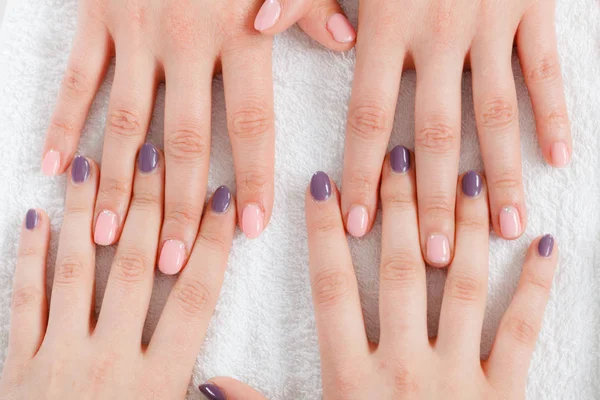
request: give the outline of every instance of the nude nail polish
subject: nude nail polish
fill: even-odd
[[[263,31],[269,29],[275,25],[279,19],[281,12],[282,8],[280,3],[276,0],[266,0],[261,7],[256,17],[254,25],[255,29],[259,31]]]
[[[25,224],[27,230],[34,230],[37,226],[39,222],[39,217],[38,212],[34,209],[29,209],[26,215]]]
[[[116,214],[108,210],[104,210],[97,216],[96,226],[94,234],[94,240],[97,245],[108,246],[113,244],[115,240],[118,228],[118,219]]]
[[[511,206],[507,206],[502,209],[499,216],[500,228],[502,236],[507,239],[514,239],[519,237],[521,233],[521,227],[520,216],[518,211],[515,207]]]
[[[161,253],[158,265],[160,271],[166,275],[174,275],[180,272],[186,257],[186,253],[185,244],[178,240],[167,240],[164,244]]]
[[[207,400],[226,400],[226,398],[223,392],[215,385],[211,383],[205,383],[207,384],[200,385],[199,388],[200,392],[204,395]]]
[[[551,150],[551,154],[552,162],[555,167],[561,168],[566,166],[569,162],[569,152],[566,144],[561,142],[557,142],[552,145]]]
[[[547,258],[551,256],[553,251],[554,245],[554,239],[552,235],[548,234],[543,236],[540,240],[538,244],[538,254],[543,257]]]
[[[250,204],[245,207],[242,213],[242,230],[245,235],[250,239],[258,238],[264,229],[264,214],[262,210],[258,205],[254,204]]]
[[[353,206],[348,215],[347,228],[348,232],[355,238],[361,238],[366,234],[368,226],[369,218],[367,208],[363,206]]]
[[[446,235],[440,234],[433,234],[428,237],[427,244],[427,257],[429,262],[434,264],[438,264],[442,265],[448,263],[450,259],[450,252],[449,241]]]
[[[49,177],[56,176],[60,167],[61,156],[59,152],[55,150],[49,150],[45,155],[42,164],[42,172],[44,175]]]
[[[333,38],[337,42],[345,44],[350,43],[354,41],[356,37],[356,33],[353,27],[348,20],[344,15],[340,13],[336,13],[329,17],[326,24],[326,28]]]

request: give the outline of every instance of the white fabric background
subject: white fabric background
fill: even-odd
[[[276,199],[272,222],[260,240],[250,242],[237,234],[223,291],[194,374],[194,386],[215,375],[235,376],[259,389],[271,399],[316,399],[321,397],[319,360],[307,270],[307,253],[303,205],[304,191],[312,173],[320,168],[340,182],[346,109],[353,73],[354,53],[336,54],[326,51],[295,29],[277,38],[274,50],[274,66],[277,124]],[[513,243],[492,239],[488,307],[481,350],[488,352],[499,321],[515,289],[527,245],[535,236],[549,231],[556,235],[560,249],[560,266],[531,368],[527,393],[529,399],[600,399],[600,171],[599,109],[600,103],[600,13],[596,0],[559,0],[557,17],[559,45],[573,130],[575,151],[571,168],[555,171],[544,164],[536,141],[531,109],[517,60],[514,65],[520,105],[525,185],[529,210],[529,226],[523,238]],[[64,178],[52,180],[42,177],[39,166],[44,135],[66,62],[76,21],[76,0],[8,0],[7,14],[0,32],[0,131],[2,147],[0,165],[0,358],[4,360],[8,336],[10,296],[20,222],[29,206],[46,208],[53,222],[53,252],[62,217]],[[351,241],[370,336],[378,336],[377,295],[380,224],[364,241]],[[234,175],[226,129],[221,78],[214,82],[213,148],[209,190],[223,183],[234,186]],[[94,105],[80,145],[80,152],[100,162],[104,120],[112,76],[112,68]],[[396,123],[390,146],[401,143],[412,147],[415,73],[406,73],[402,85]],[[473,113],[469,74],[465,75],[463,90],[463,136],[461,170],[481,167]],[[444,273],[430,270],[429,279],[430,329],[436,331]],[[157,320],[172,280],[159,278],[148,320],[146,339]],[[162,146],[164,92],[161,88],[150,136],[152,140]],[[101,289],[105,284],[113,249],[101,249],[98,256],[98,281]],[[345,2],[351,20],[356,24],[357,8],[354,0]],[[200,398],[198,391],[190,390],[190,399]]]

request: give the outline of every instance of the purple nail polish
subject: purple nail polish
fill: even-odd
[[[140,149],[138,157],[138,166],[139,170],[143,173],[150,173],[154,171],[158,165],[159,156],[158,151],[153,145],[149,143],[145,143]]]
[[[90,175],[90,163],[85,157],[81,156],[76,156],[72,164],[71,172],[72,182],[76,184],[80,184],[86,182]]]
[[[310,191],[312,196],[315,201],[322,202],[328,200],[331,194],[331,184],[330,179],[326,173],[319,171],[313,175],[310,185]]]
[[[36,210],[35,209],[31,209],[27,212],[25,221],[26,229],[28,230],[32,230],[36,228],[39,222],[39,216]]]
[[[207,384],[200,385],[199,388],[200,392],[209,400],[226,400],[226,398],[223,392],[215,385],[211,383],[205,383]]]
[[[540,256],[548,258],[552,255],[554,244],[554,239],[552,235],[548,234],[543,236],[540,240],[538,244],[538,252]]]
[[[231,193],[229,189],[225,186],[220,186],[215,192],[212,199],[211,205],[214,212],[219,213],[224,213],[228,210],[231,203]]]
[[[471,197],[477,197],[481,192],[483,187],[483,183],[481,177],[477,172],[473,171],[469,171],[463,176],[462,181],[462,190],[465,195]]]
[[[410,151],[405,147],[401,145],[394,147],[390,153],[390,165],[392,170],[396,173],[406,173],[410,169],[411,165],[411,160]]]

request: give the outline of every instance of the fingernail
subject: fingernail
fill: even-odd
[[[390,165],[393,172],[398,173],[406,173],[410,169],[411,165],[410,151],[405,147],[400,145],[395,147],[394,147],[390,153]]]
[[[514,239],[518,237],[521,233],[521,225],[519,213],[517,209],[513,206],[509,206],[503,208],[500,213],[500,228],[502,236],[508,239]]]
[[[427,246],[427,257],[430,262],[436,264],[445,264],[449,262],[450,256],[449,240],[445,235],[441,234],[433,234],[428,237]]]
[[[186,251],[184,243],[178,240],[168,240],[164,243],[159,260],[159,270],[166,275],[175,275],[181,271],[186,255]]]
[[[220,186],[215,192],[213,196],[211,204],[212,206],[212,210],[217,213],[224,213],[228,210],[231,203],[231,193],[229,189],[225,186]]]
[[[326,24],[326,28],[334,39],[337,42],[345,44],[350,43],[354,41],[356,37],[356,33],[353,27],[348,20],[344,15],[340,13],[336,13],[329,17]]]
[[[71,172],[72,182],[76,184],[80,184],[86,182],[90,175],[90,163],[85,157],[81,156],[76,156],[74,160],[71,168]]]
[[[551,150],[551,156],[552,162],[555,167],[565,167],[569,162],[569,152],[566,144],[561,142],[557,142],[552,145]]]
[[[45,154],[42,164],[42,171],[44,175],[49,177],[56,176],[58,172],[60,165],[60,159],[61,157],[59,152],[54,150],[50,150]]]
[[[141,172],[146,174],[151,172],[155,170],[158,165],[158,160],[159,158],[157,149],[153,145],[149,143],[145,143],[140,149],[138,157],[138,167]]]
[[[250,204],[245,207],[242,214],[242,230],[246,236],[250,239],[254,239],[260,236],[264,228],[264,214],[262,210],[258,205],[254,204]]]
[[[366,234],[368,226],[368,222],[369,218],[367,209],[363,206],[354,206],[350,211],[348,215],[347,229],[350,234],[351,235],[356,238],[361,238]]]
[[[310,189],[311,195],[315,201],[322,202],[328,200],[331,195],[331,184],[330,179],[326,173],[321,171],[317,171],[312,177],[310,185]]]
[[[462,190],[465,195],[471,197],[477,197],[481,192],[483,187],[483,183],[481,177],[477,172],[473,171],[469,171],[463,176],[462,183]]]
[[[551,256],[553,251],[554,243],[554,239],[552,235],[548,234],[545,234],[540,240],[538,244],[538,251],[539,255],[546,258]]]
[[[223,392],[215,385],[211,383],[205,383],[207,384],[200,385],[199,388],[200,392],[209,400],[226,400],[226,398]]]
[[[100,213],[97,218],[95,231],[94,236],[94,240],[97,245],[106,246],[112,245],[115,239],[118,227],[118,222],[117,215],[110,211],[105,210]]]
[[[28,230],[32,230],[36,228],[38,224],[39,220],[39,216],[36,210],[35,209],[31,209],[27,212],[25,221],[26,229]]]
[[[256,30],[261,31],[266,30],[274,26],[278,20],[280,16],[281,12],[281,4],[276,0],[266,0],[260,9],[256,17],[254,26]]]

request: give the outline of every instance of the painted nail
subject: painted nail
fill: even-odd
[[[331,184],[330,179],[326,173],[321,171],[317,171],[312,177],[310,185],[310,189],[311,195],[315,201],[322,202],[328,200],[331,195]]]
[[[226,398],[223,392],[215,385],[211,383],[205,383],[207,384],[200,385],[199,388],[200,392],[209,400],[226,400]]]
[[[60,165],[60,161],[61,157],[59,152],[54,150],[49,150],[44,157],[42,164],[42,171],[44,175],[49,177],[56,176],[58,172]]]
[[[118,227],[118,219],[116,214],[110,211],[104,210],[99,214],[96,222],[96,226],[94,236],[94,240],[97,245],[106,246],[112,245],[115,239]]]
[[[256,17],[254,25],[255,29],[259,31],[263,31],[268,29],[272,27],[276,24],[280,17],[282,8],[280,3],[276,0],[266,0],[260,9]]]
[[[509,206],[503,208],[500,213],[500,228],[502,236],[508,239],[514,239],[520,236],[521,232],[521,225],[519,213],[517,209],[513,206]]]
[[[143,173],[150,173],[154,171],[158,165],[159,156],[157,149],[153,145],[149,143],[145,143],[140,149],[138,157],[138,166],[139,170]]]
[[[473,171],[469,171],[463,176],[462,183],[462,190],[465,195],[471,197],[477,197],[481,192],[483,187],[483,183],[481,177],[477,172]]]
[[[561,142],[557,142],[552,145],[551,150],[551,156],[552,162],[555,167],[565,167],[569,162],[569,152],[566,144]]]
[[[363,206],[354,206],[350,211],[348,217],[347,227],[348,231],[352,236],[356,238],[360,238],[364,236],[367,231],[369,218],[367,209]]]
[[[35,209],[31,209],[27,212],[25,221],[26,229],[28,230],[32,230],[36,228],[39,222],[39,216],[36,210]]]
[[[326,24],[326,28],[334,39],[337,42],[345,44],[350,43],[354,41],[356,37],[356,33],[353,27],[348,20],[344,15],[340,13],[336,13],[329,17]]]
[[[167,240],[164,244],[161,253],[158,266],[161,272],[166,275],[175,275],[182,269],[186,254],[185,244],[178,240]]]
[[[90,168],[90,163],[85,157],[81,156],[76,156],[72,164],[71,170],[71,174],[72,182],[76,184],[80,184],[85,182],[89,178],[91,169]]]
[[[390,153],[390,165],[393,172],[398,173],[405,173],[409,170],[411,166],[411,162],[410,151],[405,147],[401,145],[394,147]]]
[[[258,205],[254,204],[250,204],[245,207],[242,214],[242,230],[246,236],[250,239],[254,239],[259,237],[262,232],[264,228],[264,214],[262,210]]]
[[[445,235],[441,234],[433,234],[428,237],[427,246],[427,257],[430,262],[436,264],[444,264],[448,263],[450,259],[450,255],[449,240]]]
[[[225,186],[220,186],[215,192],[212,199],[211,205],[214,212],[219,213],[224,213],[228,210],[231,203],[231,193],[229,189]]]
[[[546,258],[551,256],[553,251],[554,243],[554,239],[552,235],[548,234],[545,234],[540,240],[538,244],[538,251],[539,255]]]

